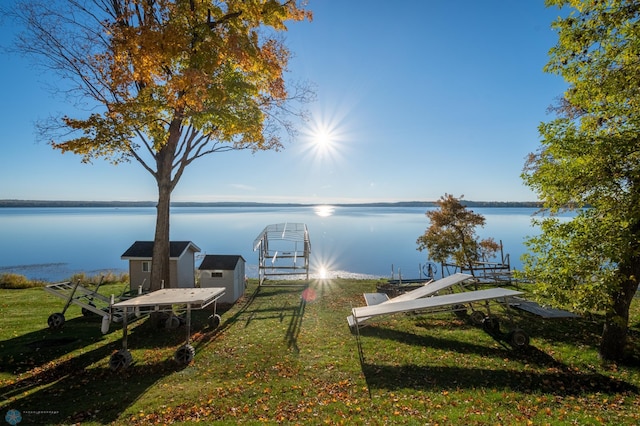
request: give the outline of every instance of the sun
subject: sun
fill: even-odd
[[[318,149],[324,150],[326,149],[330,149],[334,138],[333,137],[330,130],[325,128],[317,129],[317,132],[313,138],[314,142]]]
[[[327,279],[329,275],[328,271],[325,267],[321,267],[318,271],[318,278],[321,279]]]
[[[314,122],[307,130],[307,137],[310,148],[314,153],[314,156],[319,157],[323,157],[332,155],[337,147],[338,138],[335,130],[330,127],[326,124],[318,122]]]
[[[345,152],[346,143],[350,136],[347,132],[345,117],[334,114],[329,115],[318,112],[312,115],[310,119],[302,130],[301,134],[303,143],[302,146],[306,156],[316,162],[324,163],[329,162],[340,161]]]

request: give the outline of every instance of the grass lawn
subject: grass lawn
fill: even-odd
[[[113,325],[109,334],[101,335],[99,318],[83,317],[78,306],[69,307],[63,329],[53,332],[46,327],[49,314],[61,311],[64,303],[40,288],[0,291],[0,411],[3,418],[10,409],[20,410],[23,424],[147,424],[236,423],[493,425],[498,424],[640,424],[640,362],[631,361],[626,365],[603,365],[598,359],[596,349],[602,326],[601,317],[546,320],[524,312],[514,311],[513,322],[530,333],[531,348],[517,351],[497,341],[469,321],[450,314],[401,314],[377,319],[361,330],[362,362],[356,340],[345,321],[352,307],[364,305],[362,293],[375,291],[376,281],[338,279],[312,282],[302,298],[304,287],[260,287],[252,280],[244,298],[222,311],[222,324],[214,331],[207,327],[208,312],[196,311],[193,316],[192,343],[196,350],[195,361],[185,368],[172,360],[175,349],[184,343],[185,329],[159,329],[146,318],[130,325],[128,343],[134,362],[128,369],[113,373],[109,368],[109,356],[121,347],[122,329]],[[640,307],[634,302],[631,324],[631,352],[640,354]],[[120,293],[122,285],[102,286],[105,293]],[[507,318],[502,318],[503,329],[508,327]]]

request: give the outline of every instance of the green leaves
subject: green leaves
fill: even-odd
[[[629,305],[638,285],[634,278],[640,271],[640,157],[640,44],[640,4],[623,0],[601,1],[548,0],[547,5],[572,8],[571,12],[557,19],[552,26],[558,31],[558,43],[550,50],[550,59],[545,70],[563,76],[569,87],[559,105],[555,108],[556,118],[540,125],[541,147],[536,153],[530,154],[522,174],[525,183],[538,193],[546,208],[555,213],[566,208],[582,208],[574,219],[567,222],[549,219],[540,222],[541,235],[530,239],[527,244],[531,253],[524,256],[524,276],[537,284],[537,293],[557,303],[580,311],[605,309],[608,321],[603,337],[600,355],[612,359],[621,357],[627,325]]]
[[[572,220],[562,220],[555,218],[547,218],[537,222],[541,231],[540,235],[529,238],[526,244],[530,252],[522,258],[524,266],[520,274],[537,285],[534,292],[544,299],[553,301],[554,305],[561,306],[581,312],[610,309],[612,305],[612,295],[619,290],[621,277],[618,273],[618,264],[612,255],[616,252],[617,244],[611,245],[611,238],[607,238],[607,234],[616,232],[609,223],[601,227],[603,218],[595,214],[594,209],[580,211]]]

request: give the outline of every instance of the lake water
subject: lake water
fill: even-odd
[[[258,253],[253,251],[253,241],[267,225],[286,222],[299,222],[307,224],[311,241],[311,272],[315,274],[324,267],[331,276],[354,277],[389,277],[400,272],[404,278],[418,278],[420,266],[427,261],[427,253],[417,251],[416,239],[429,227],[425,207],[351,207],[311,206],[302,207],[174,207],[171,213],[171,240],[192,240],[206,254],[240,254],[247,261],[247,276],[257,277]],[[53,282],[68,279],[73,273],[82,272],[93,275],[106,271],[127,272],[127,262],[119,258],[135,240],[153,240],[155,224],[155,208],[0,208],[0,273],[12,272],[24,275],[31,279],[42,279]],[[477,230],[480,236],[502,240],[505,254],[509,253],[512,267],[520,266],[520,257],[525,249],[523,242],[526,236],[537,233],[530,223],[535,208],[477,208],[473,211],[486,216],[486,227]]]

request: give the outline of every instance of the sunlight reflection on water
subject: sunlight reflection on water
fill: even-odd
[[[314,206],[314,211],[317,216],[322,217],[327,217],[332,216],[335,210],[335,207],[330,205],[316,205],[318,206]]]

